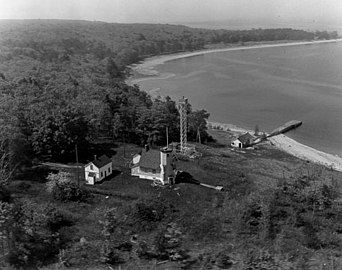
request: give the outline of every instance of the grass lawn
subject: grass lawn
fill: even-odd
[[[248,199],[251,193],[270,194],[280,180],[298,175],[319,173],[323,181],[329,181],[334,178],[340,178],[341,174],[298,159],[274,148],[267,143],[259,145],[255,150],[236,150],[229,146],[231,137],[229,133],[217,130],[210,130],[211,135],[218,140],[215,144],[207,145],[195,144],[198,151],[202,152],[202,156],[199,160],[191,161],[177,161],[177,169],[189,172],[198,180],[204,183],[223,186],[225,191],[221,192],[191,184],[181,184],[171,187],[160,188],[151,186],[151,181],[130,176],[129,164],[133,155],[139,151],[139,147],[127,144],[118,146],[113,157],[113,165],[114,175],[104,181],[93,186],[86,186],[95,196],[87,203],[79,203],[73,202],[63,203],[53,201],[45,190],[45,184],[43,180],[33,178],[15,181],[11,184],[11,188],[16,198],[24,201],[29,199],[39,203],[53,203],[64,213],[70,216],[74,224],[62,230],[71,239],[70,246],[80,241],[82,237],[96,246],[102,237],[103,222],[106,210],[111,209],[118,209],[119,213],[125,213],[129,215],[129,211],[133,211],[137,202],[160,199],[166,204],[172,204],[175,210],[161,221],[156,223],[153,230],[143,230],[138,224],[134,224],[123,231],[123,237],[136,234],[139,240],[152,245],[156,234],[170,222],[176,222],[183,234],[183,247],[189,251],[191,256],[202,258],[196,267],[212,267],[216,255],[223,250],[229,250],[229,254],[234,258],[235,264],[231,269],[241,269],[243,253],[247,250],[246,243],[257,243],[257,238],[249,239],[250,235],[235,235],[241,229],[237,217],[241,216],[240,208]],[[137,264],[144,269],[179,269],[179,265],[173,262],[156,265],[156,261],[141,260],[132,257],[122,265],[120,269],[137,269]],[[89,262],[89,269],[110,269],[100,265],[99,260]],[[56,269],[52,266],[45,269]],[[86,269],[84,264],[80,269]]]

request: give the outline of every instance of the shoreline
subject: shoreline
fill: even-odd
[[[138,78],[134,78],[134,75],[127,78],[126,83],[130,85],[136,84],[142,81],[152,79],[158,79],[159,72],[155,68],[156,66],[161,65],[167,62],[179,59],[192,57],[212,53],[232,51],[239,51],[246,50],[267,48],[280,47],[297,46],[328,43],[342,42],[342,39],[331,39],[329,40],[301,41],[294,42],[266,43],[257,43],[254,45],[226,47],[227,48],[209,49],[205,49],[192,52],[185,52],[170,54],[163,55],[159,55],[147,58],[136,64],[133,64],[129,66],[132,70],[144,77]],[[168,75],[162,75],[160,79],[165,79],[163,78]]]
[[[324,40],[280,43],[264,44],[259,44],[248,46],[240,46],[215,49],[209,49],[192,52],[185,52],[173,54],[149,57],[137,64],[134,64],[130,66],[134,71],[143,76],[139,78],[134,78],[134,76],[129,77],[126,81],[127,84],[133,85],[145,80],[154,79],[163,79],[172,77],[172,74],[159,74],[155,67],[169,61],[201,55],[210,53],[256,49],[278,47],[295,46],[328,43],[342,42],[342,39],[334,39],[332,40]],[[337,171],[342,171],[342,157],[341,157],[321,151],[300,143],[290,138],[283,134],[281,134],[267,139],[274,147],[298,158],[322,165],[328,168],[332,168]],[[239,133],[254,132],[231,124],[230,124],[207,121],[213,126],[218,126],[222,127],[224,131],[228,130]],[[153,89],[147,92],[154,97],[159,90],[159,89]]]
[[[274,147],[300,159],[305,160],[342,172],[342,157],[324,152],[313,148],[297,141],[283,134],[281,134],[268,138],[267,141],[271,143]],[[247,133],[245,132],[253,133],[253,131],[246,129],[230,124],[215,122],[208,121],[208,125],[210,125],[213,127],[220,127],[226,132],[230,131],[238,133]]]

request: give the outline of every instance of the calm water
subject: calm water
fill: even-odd
[[[335,154],[342,155],[342,43],[332,43],[287,47],[267,48],[206,54],[198,56],[170,61],[156,68],[163,74],[170,74],[165,79],[155,78],[138,83],[144,90],[159,89],[161,95],[168,95],[177,99],[183,95],[189,98],[190,103],[196,108],[204,108],[211,113],[210,121],[229,123],[251,129],[258,123],[260,130],[270,131],[287,121],[295,119],[303,121],[303,126],[296,130],[288,133],[291,138],[320,150]]]

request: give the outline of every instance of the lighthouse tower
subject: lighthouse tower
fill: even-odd
[[[160,165],[163,184],[172,184],[173,179],[174,177],[174,173],[172,165],[172,156],[173,152],[172,149],[165,147],[160,149],[160,153],[161,157],[160,159],[161,161]]]

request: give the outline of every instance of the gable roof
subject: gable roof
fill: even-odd
[[[103,155],[98,158],[92,161],[92,162],[96,167],[100,168],[108,164],[109,163],[113,162],[112,161],[108,156],[104,155]]]
[[[247,132],[247,133],[244,134],[238,137],[238,140],[244,144],[247,144],[254,140],[254,138],[251,134]]]
[[[151,149],[150,150],[146,152],[145,150],[142,151],[141,156],[139,163],[139,166],[150,169],[160,169],[160,161],[161,163],[160,151]]]

